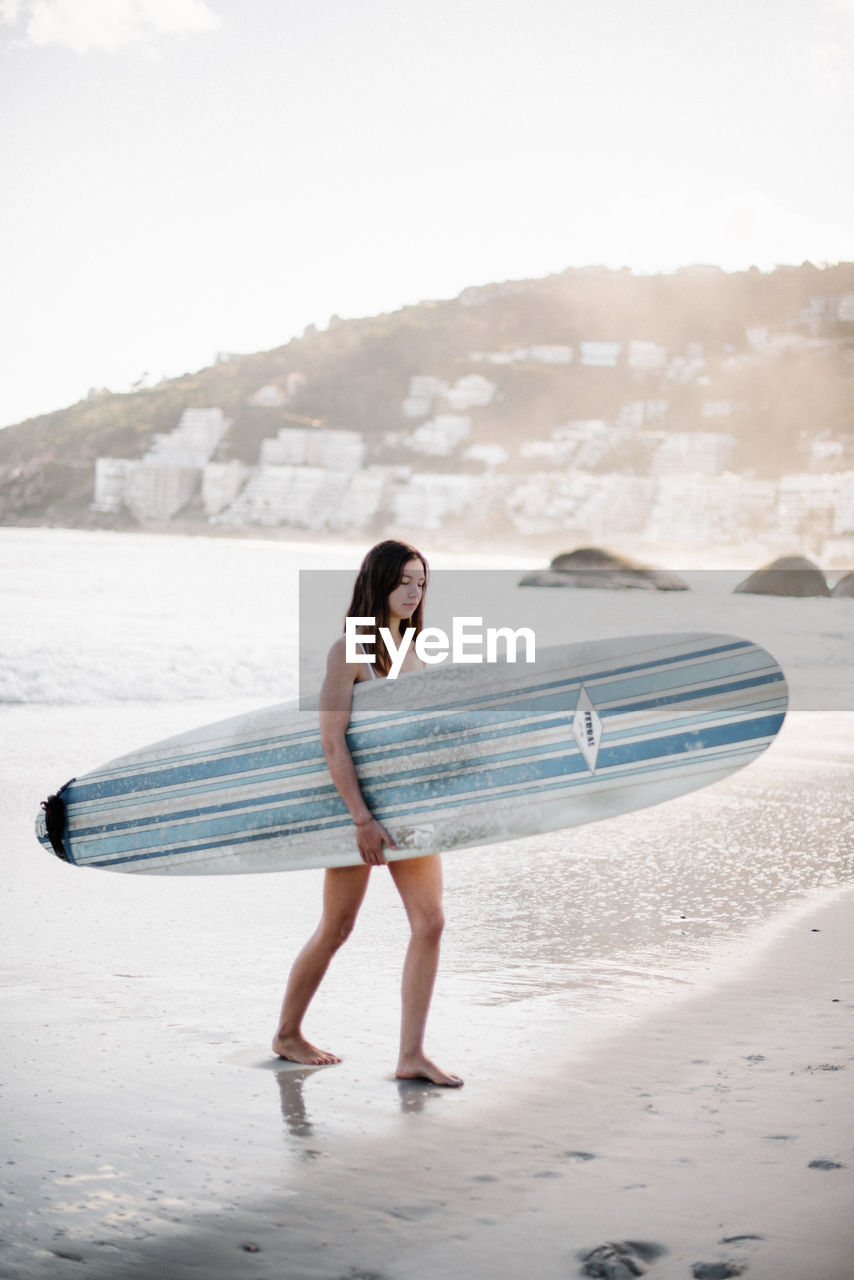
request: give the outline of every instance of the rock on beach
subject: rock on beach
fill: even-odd
[[[784,556],[757,570],[736,586],[735,593],[774,595],[800,598],[811,597],[829,597],[831,593],[825,575],[818,565],[805,557],[797,556]]]
[[[688,586],[676,573],[647,566],[607,550],[593,547],[584,547],[556,555],[546,569],[530,571],[520,579],[519,586],[573,587],[611,589],[632,589],[674,591],[688,590]]]

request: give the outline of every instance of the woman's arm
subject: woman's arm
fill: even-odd
[[[363,861],[369,865],[380,865],[386,862],[383,846],[396,847],[390,835],[382,825],[373,818],[362,794],[346,738],[352,707],[353,688],[360,670],[359,663],[346,663],[344,640],[342,636],[329,651],[326,676],[320,694],[320,722],[321,742],[332,779],[355,823],[358,848]]]

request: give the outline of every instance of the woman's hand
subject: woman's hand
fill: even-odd
[[[359,851],[363,862],[368,865],[384,865],[387,861],[382,845],[388,845],[389,849],[395,849],[396,845],[385,827],[372,817],[356,823],[356,834]]]

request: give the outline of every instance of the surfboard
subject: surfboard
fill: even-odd
[[[348,741],[366,801],[398,844],[390,859],[492,844],[599,820],[662,802],[719,780],[756,758],[773,740],[786,716],[787,690],[783,673],[767,651],[742,638],[711,633],[640,636],[543,648],[534,663],[445,664],[390,680],[363,681],[355,686]],[[352,821],[330,777],[321,747],[317,712],[294,701],[227,719],[132,752],[73,781],[41,808],[35,825],[38,840],[74,865],[134,874],[185,875],[269,872],[360,863]]]

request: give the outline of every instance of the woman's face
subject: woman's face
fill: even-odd
[[[412,559],[405,564],[398,584],[388,597],[389,618],[396,618],[401,621],[410,619],[421,599],[425,582],[424,566],[420,560]]]

